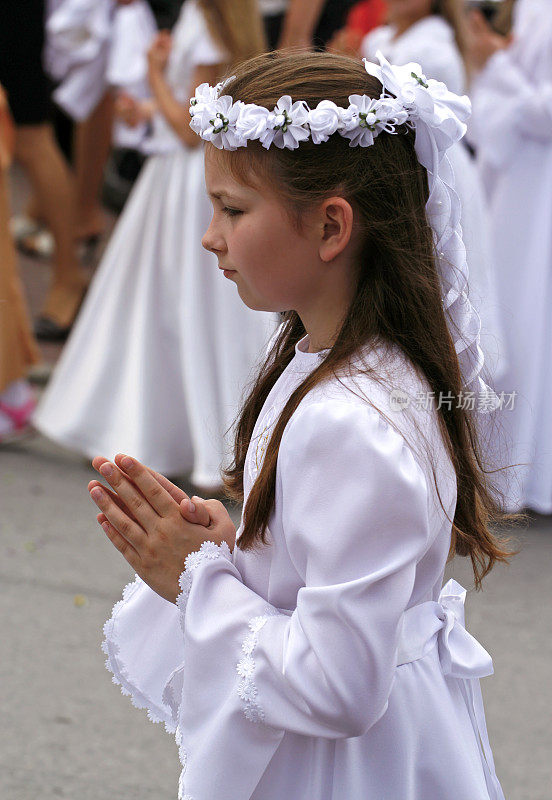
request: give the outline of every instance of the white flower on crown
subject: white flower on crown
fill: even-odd
[[[219,149],[234,149],[245,144],[245,139],[236,131],[236,123],[243,105],[241,101],[234,102],[231,96],[227,95],[217,99],[214,103],[207,103],[193,115],[190,124],[203,139],[210,142]],[[197,120],[199,131],[194,127]]]
[[[268,117],[270,112],[266,108],[253,104],[243,104],[236,122],[236,131],[246,140],[254,140],[259,139],[266,129]]]
[[[350,140],[350,147],[357,146],[367,147],[372,145],[376,136],[383,131],[395,134],[395,127],[407,121],[407,113],[394,98],[382,97],[376,99],[363,95],[350,95],[349,100],[350,106],[342,113],[342,120],[343,128],[340,134]]]
[[[218,95],[221,84],[217,84],[215,87],[211,86],[207,83],[204,83],[196,88],[194,97],[190,101],[190,114],[192,117],[197,113],[201,111],[208,105],[214,104],[218,98]]]
[[[204,132],[210,125],[210,120],[215,116],[220,84],[211,87],[208,83],[204,83],[196,88],[195,95],[190,101],[191,128],[200,136],[204,139]]]
[[[308,108],[304,101],[293,102],[291,96],[285,95],[279,99],[273,111],[268,114],[266,122],[267,126],[258,139],[267,150],[273,144],[279,148],[297,149],[299,142],[309,138],[309,130],[305,125],[308,121]]]
[[[316,108],[308,110],[308,122],[313,143],[318,144],[327,141],[332,134],[342,127],[342,110],[332,101],[328,100],[324,100],[319,102]]]

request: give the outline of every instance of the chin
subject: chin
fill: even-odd
[[[237,286],[239,296],[245,305],[252,310],[267,312],[278,312],[282,310],[279,305],[276,304],[258,297],[253,297],[241,288]]]

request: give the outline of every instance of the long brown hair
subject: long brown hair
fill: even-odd
[[[205,17],[210,33],[220,46],[224,48],[229,54],[231,64],[243,61],[266,50],[267,45],[257,0],[198,0],[201,9]]]
[[[376,339],[396,345],[424,375],[435,394],[450,392],[458,398],[462,384],[459,364],[442,305],[440,281],[434,256],[432,232],[426,220],[427,176],[416,157],[413,132],[405,127],[400,135],[380,134],[371,148],[349,147],[347,140],[335,133],[323,146],[303,141],[297,150],[262,149],[256,141],[235,151],[217,151],[209,145],[209,156],[223,159],[224,168],[243,182],[267,179],[276,188],[300,229],[302,212],[337,192],[352,204],[360,241],[357,291],[328,357],[294,390],[274,427],[259,474],[247,499],[238,547],[245,550],[265,541],[266,530],[274,504],[278,451],[284,429],[303,398],[320,382],[337,376],[368,343]],[[512,554],[489,528],[490,523],[515,519],[502,513],[479,454],[478,433],[471,412],[453,403],[451,409],[439,408],[439,425],[457,476],[457,504],[452,529],[451,558],[454,553],[472,558],[476,586],[497,561],[505,561]],[[273,108],[283,92],[314,107],[324,98],[347,107],[349,94],[362,93],[378,98],[382,87],[378,80],[368,75],[360,61],[329,53],[279,53],[257,57],[240,66],[224,91],[242,101]],[[286,312],[285,322],[249,394],[237,422],[233,464],[225,472],[226,489],[232,498],[243,501],[243,477],[245,460],[256,419],[269,392],[294,355],[294,347],[306,331],[296,311]]]

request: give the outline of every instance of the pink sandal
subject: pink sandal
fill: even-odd
[[[21,434],[31,430],[30,419],[32,414],[36,406],[37,402],[34,397],[30,397],[24,404],[14,407],[6,404],[0,401],[0,411],[4,413],[13,423],[13,430],[9,432],[0,438],[0,444],[9,442],[13,439],[19,438]]]

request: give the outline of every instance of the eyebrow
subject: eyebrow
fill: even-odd
[[[237,200],[238,198],[230,193],[221,190],[217,192],[208,192],[209,197],[215,199],[220,199],[223,197],[232,200]]]

